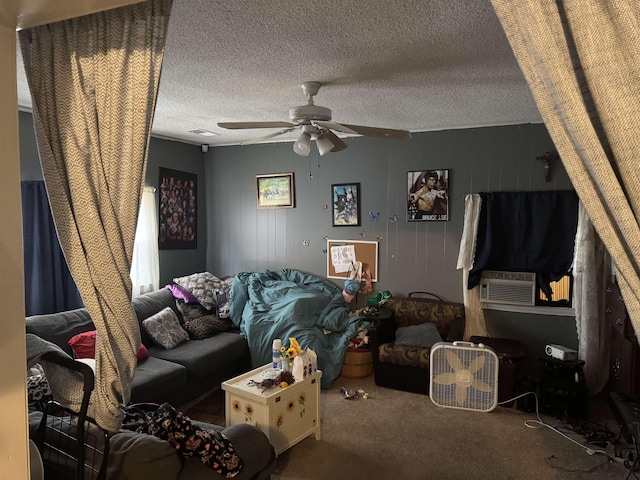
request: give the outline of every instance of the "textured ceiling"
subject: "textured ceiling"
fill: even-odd
[[[541,118],[489,0],[326,0],[316,3],[296,0],[174,0],[152,135],[195,144],[231,145],[272,133],[271,129],[233,131],[219,128],[216,122],[288,120],[288,108],[307,103],[299,85],[304,81],[320,81],[323,85],[314,103],[330,108],[335,122],[408,130],[412,132],[523,123],[540,123]],[[30,110],[31,103],[20,56],[18,52],[18,99],[21,109]],[[205,137],[188,132],[194,129],[207,129],[220,135]],[[295,132],[277,139],[294,140]]]

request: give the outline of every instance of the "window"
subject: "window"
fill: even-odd
[[[159,272],[158,231],[156,213],[155,194],[155,188],[151,187],[145,187],[143,192],[135,237],[131,271],[130,275],[132,282],[133,289],[132,293],[133,297],[159,289]]]
[[[557,281],[550,282],[550,286],[552,290],[552,297],[549,301],[546,296],[539,287],[537,288],[535,306],[560,307],[572,307],[573,277],[572,272],[570,271]]]

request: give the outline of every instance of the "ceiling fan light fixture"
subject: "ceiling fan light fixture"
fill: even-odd
[[[324,134],[320,134],[316,140],[317,147],[320,155],[322,156],[331,151],[335,146],[333,142]]]
[[[294,143],[293,148],[294,152],[299,155],[304,156],[308,156],[310,152],[311,146],[311,137],[307,132],[303,132]]]

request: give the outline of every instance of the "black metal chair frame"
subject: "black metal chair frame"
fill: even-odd
[[[79,412],[72,411],[54,400],[48,402],[38,428],[35,440],[43,460],[46,479],[102,480],[106,478],[107,459],[109,452],[109,432],[98,426],[93,418],[87,415],[91,394],[94,388],[95,381],[93,369],[83,362],[79,362],[61,353],[49,352],[41,356],[41,360],[54,363],[81,374],[83,378],[83,397]]]

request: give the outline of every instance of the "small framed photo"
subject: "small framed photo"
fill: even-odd
[[[409,171],[407,178],[408,192],[407,217],[407,221],[446,221],[449,219],[448,206],[449,170],[429,170],[425,171]]]
[[[261,209],[276,208],[295,208],[294,175],[293,171],[288,173],[268,174],[256,175],[256,186],[257,208]]]
[[[346,184],[333,184],[331,187],[332,202],[333,222],[333,226],[361,226],[360,197],[360,183],[348,183]]]

